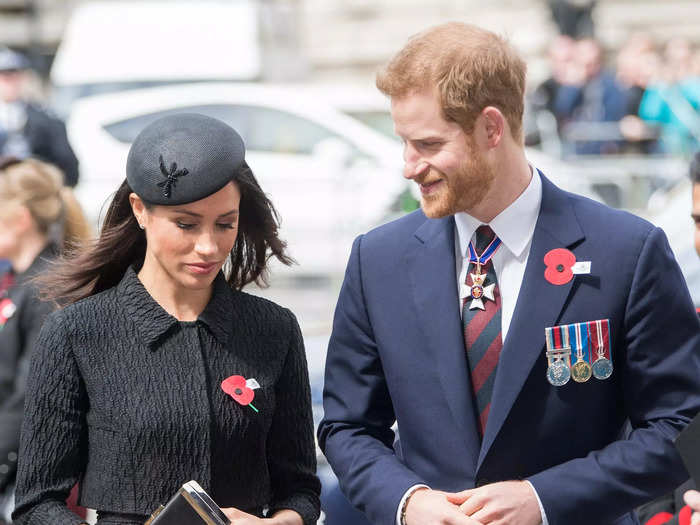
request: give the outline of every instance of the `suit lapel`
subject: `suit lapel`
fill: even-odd
[[[564,285],[552,285],[544,279],[544,254],[555,248],[570,248],[585,237],[566,194],[542,176],[542,202],[522,283],[513,316],[502,351],[496,376],[491,407],[478,462],[480,466],[499,432],[508,414],[545,345],[544,327],[557,325],[575,279]],[[542,380],[545,381],[545,370],[542,370]]]
[[[429,352],[433,355],[444,394],[454,419],[472,453],[471,461],[475,464],[479,449],[479,441],[469,375],[467,367],[457,294],[454,239],[454,220],[452,216],[442,219],[426,221],[416,232],[408,253],[408,265],[419,322],[425,334]],[[460,461],[468,459],[463,456]]]

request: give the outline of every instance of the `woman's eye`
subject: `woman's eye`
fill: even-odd
[[[236,227],[236,223],[217,223],[217,226],[222,229],[235,229]]]
[[[195,225],[194,224],[186,223],[185,223],[181,221],[176,221],[177,226],[181,229],[186,230],[192,229]]]

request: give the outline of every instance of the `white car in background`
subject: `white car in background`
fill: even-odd
[[[290,253],[300,264],[292,270],[297,274],[336,274],[344,270],[353,238],[395,214],[398,201],[409,185],[401,174],[402,160],[400,144],[341,112],[299,87],[256,84],[202,83],[143,89],[85,98],[76,102],[67,123],[70,141],[80,161],[81,173],[76,192],[89,217],[96,226],[106,210],[105,204],[124,179],[126,158],[131,142],[146,125],[163,116],[179,112],[194,112],[218,118],[233,126],[243,136],[247,149],[247,160],[263,189],[271,198],[281,217],[281,235],[288,243]]]

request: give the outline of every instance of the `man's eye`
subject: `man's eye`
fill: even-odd
[[[435,141],[420,141],[419,146],[422,147],[427,148],[434,147],[440,144],[439,142]]]
[[[195,225],[194,224],[186,223],[185,223],[181,221],[176,221],[177,226],[181,229],[186,230],[192,229]]]

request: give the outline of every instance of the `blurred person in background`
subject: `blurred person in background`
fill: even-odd
[[[25,99],[25,89],[28,79],[30,64],[25,56],[6,47],[0,47],[0,155],[13,156],[18,158],[33,157],[53,164],[63,171],[66,185],[74,188],[78,181],[78,161],[69,143],[64,123],[35,103]]]
[[[315,525],[320,509],[310,391],[304,346],[297,320],[289,310],[241,290],[249,282],[265,283],[270,257],[290,265],[285,243],[279,238],[277,214],[246,163],[244,144],[237,132],[223,122],[202,115],[182,113],[161,118],[145,127],[130,147],[126,168],[127,176],[109,206],[99,240],[76,258],[66,259],[45,276],[46,293],[65,307],[49,316],[39,336],[31,368],[18,465],[15,522],[21,525],[74,525],[82,522],[63,502],[70,488],[80,479],[80,503],[98,511],[98,525],[140,525],[188,481],[195,480],[211,495],[234,525]]]
[[[548,48],[548,55],[550,71],[550,76],[536,87],[530,97],[530,106],[535,118],[535,133],[531,132],[526,135],[526,144],[530,145],[551,143],[555,139],[558,149],[562,118],[557,113],[555,105],[559,91],[562,86],[572,84],[575,80],[572,76],[576,74],[574,63],[575,41],[567,35],[558,35],[550,44]]]
[[[593,37],[594,33],[594,26],[593,13],[597,0],[548,0],[548,4],[553,18],[561,34],[576,39],[587,37]]]
[[[558,91],[554,105],[555,113],[562,124],[563,140],[571,151],[577,154],[595,154],[618,153],[621,148],[621,142],[616,123],[626,114],[627,102],[625,91],[616,79],[614,74],[604,67],[603,50],[599,42],[591,38],[586,38],[575,43],[574,56],[575,71],[571,78],[569,85],[562,86]],[[602,133],[609,136],[601,139]],[[603,124],[603,126],[595,126],[591,124]]]
[[[657,151],[658,145],[657,141],[659,133],[657,127],[644,121],[638,116],[642,98],[650,82],[657,77],[660,69],[660,61],[653,38],[645,33],[639,33],[632,36],[623,46],[618,53],[616,61],[616,73],[618,81],[626,90],[626,106],[625,115],[620,122],[620,131],[627,142],[624,148],[625,152],[636,153],[653,153]]]
[[[555,102],[558,91],[562,86],[573,83],[575,79],[572,78],[572,68],[574,60],[575,46],[575,42],[571,37],[564,35],[558,35],[550,44],[548,48],[548,56],[550,71],[550,76],[535,88],[531,97],[531,102],[534,110],[546,110],[555,115]]]
[[[9,522],[13,504],[13,490],[17,463],[22,415],[29,363],[36,339],[45,317],[51,309],[51,305],[40,300],[33,279],[45,271],[49,262],[63,251],[87,240],[89,230],[81,210],[70,190],[63,185],[63,175],[56,167],[34,159],[3,158],[0,162],[0,256],[11,262],[11,269],[6,275],[6,288],[0,291],[0,519]]]
[[[663,56],[663,65],[655,79],[649,83],[640,102],[639,115],[646,122],[658,124],[661,128],[661,144],[663,151],[672,154],[689,156],[700,147],[700,77],[693,75],[693,53],[691,43],[686,38],[678,37],[667,42]]]
[[[693,490],[693,494],[686,494],[690,489],[695,489],[695,483],[690,479],[672,492],[640,507],[637,512],[642,525],[689,525],[691,521],[691,515],[692,509],[700,513],[700,494]],[[700,258],[700,152],[696,152],[690,166],[689,173],[692,185],[692,204],[691,217],[695,225],[694,234],[694,244],[696,252]],[[691,523],[700,525],[700,514]],[[700,316],[700,307],[696,311]],[[685,504],[694,503],[689,506]]]
[[[698,48],[693,54],[691,63],[691,67],[690,74],[695,77],[700,77],[700,48]]]

